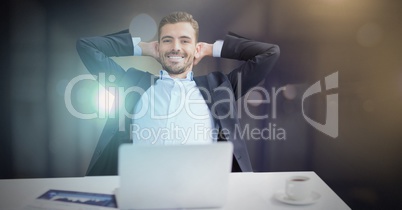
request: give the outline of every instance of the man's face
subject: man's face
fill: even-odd
[[[178,75],[186,73],[192,69],[193,65],[194,57],[198,55],[199,50],[196,43],[195,31],[189,22],[180,22],[179,23],[169,24],[164,25],[161,29],[160,35],[159,46],[159,51],[160,61],[163,68],[171,75]]]

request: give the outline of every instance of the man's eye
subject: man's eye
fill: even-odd
[[[163,43],[167,43],[171,42],[171,40],[163,40]]]

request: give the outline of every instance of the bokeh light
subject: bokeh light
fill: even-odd
[[[248,104],[252,105],[253,106],[258,106],[262,103],[264,99],[263,100],[263,96],[259,91],[255,91],[255,90],[251,92],[248,95],[247,99],[246,99]]]
[[[99,89],[96,89],[96,91],[93,95],[93,104],[92,104],[95,110],[97,110],[99,114],[99,117],[101,117],[105,114],[109,113],[111,110],[113,105],[114,99],[114,95],[107,91],[103,86],[99,86]]]
[[[367,100],[365,101],[364,101],[363,105],[363,109],[367,112],[371,112],[375,111],[375,103],[371,100]]]
[[[283,93],[284,97],[289,100],[293,100],[297,95],[297,91],[295,86],[290,84],[289,84],[287,85],[286,85],[284,90]]]
[[[92,95],[93,92],[94,91],[89,88],[81,87],[77,90],[77,96],[76,94],[77,101],[81,104],[88,104],[88,98],[89,98],[88,96]]]
[[[375,46],[381,42],[383,37],[383,30],[380,25],[377,24],[372,22],[369,22],[360,27],[357,33],[357,41],[361,46],[366,47],[371,47]]]
[[[157,32],[157,25],[155,21],[150,15],[146,14],[139,14],[133,18],[130,24],[129,29],[130,32],[133,37],[140,37],[142,41],[149,41],[154,40]]]

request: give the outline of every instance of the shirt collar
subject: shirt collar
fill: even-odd
[[[161,80],[166,79],[173,79],[168,73],[168,72],[164,70],[160,70],[160,78]],[[193,81],[193,72],[191,71],[187,74],[186,78],[182,79],[179,80],[186,81]]]

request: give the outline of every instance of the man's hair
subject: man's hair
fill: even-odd
[[[160,36],[162,27],[167,24],[172,24],[182,22],[189,22],[195,31],[195,38],[196,38],[195,42],[198,42],[199,28],[198,22],[194,19],[192,15],[186,12],[174,12],[166,16],[160,21],[158,31],[158,41],[160,40]]]

